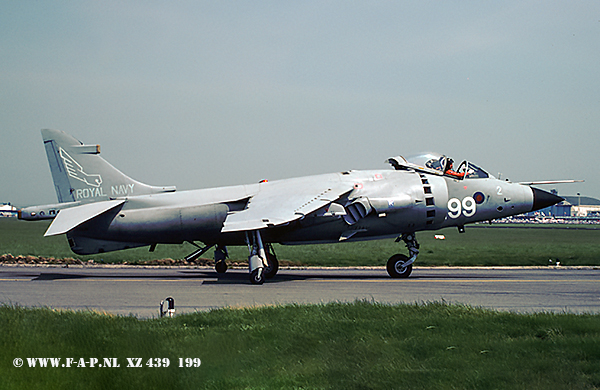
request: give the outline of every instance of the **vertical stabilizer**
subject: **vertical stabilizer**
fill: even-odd
[[[59,203],[78,201],[93,202],[114,198],[175,191],[175,187],[157,187],[144,184],[132,179],[118,170],[100,156],[100,145],[86,145],[62,131],[45,129],[41,131]]]

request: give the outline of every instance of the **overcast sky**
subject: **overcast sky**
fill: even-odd
[[[496,176],[499,172],[513,181],[585,179],[586,183],[557,187],[562,195],[577,194],[600,197],[600,1],[548,1],[230,1],[127,2],[119,1],[0,1],[0,200],[21,206],[57,202],[39,129],[62,129],[88,144],[102,144],[102,156],[134,179],[154,185],[176,185],[180,190],[239,184],[352,169],[385,169],[387,157],[433,151],[476,162]]]

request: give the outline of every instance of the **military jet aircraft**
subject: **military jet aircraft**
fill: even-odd
[[[66,234],[72,252],[83,255],[147,246],[152,250],[159,244],[190,243],[199,248],[185,258],[193,260],[214,247],[215,270],[220,273],[226,272],[227,246],[248,245],[250,282],[260,284],[277,273],[279,265],[271,243],[292,244],[326,243],[391,238],[406,243],[409,255],[395,254],[387,261],[387,271],[392,278],[407,278],[420,251],[415,232],[456,226],[462,233],[465,224],[496,219],[541,209],[560,202],[563,198],[530,186],[552,182],[515,183],[498,180],[474,163],[465,160],[454,171],[452,159],[442,155],[426,154],[407,159],[398,156],[387,159],[393,169],[348,171],[244,185],[176,192],[176,187],[159,187],[143,184],[125,175],[101,157],[99,145],[86,145],[61,130],[41,130],[59,203],[25,208],[19,211],[19,218],[25,220],[54,219],[44,236]]]

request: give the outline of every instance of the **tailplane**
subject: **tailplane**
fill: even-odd
[[[64,132],[57,130],[45,129],[41,131],[59,203],[74,202],[92,202],[137,195],[144,195],[175,191],[175,187],[157,187],[144,184],[129,177],[114,167],[100,156],[100,145],[86,145]]]

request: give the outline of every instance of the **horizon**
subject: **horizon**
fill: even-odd
[[[61,129],[87,144],[101,144],[103,158],[132,178],[153,185],[176,186],[179,191],[250,183],[356,169],[385,169],[387,157],[433,151],[477,164],[490,173],[517,182],[550,180],[585,179],[585,183],[540,187],[600,198],[598,167],[600,103],[600,3],[589,0],[574,3],[521,1],[491,2],[385,2],[351,3],[335,1],[325,3],[312,1],[293,3],[267,1],[236,3],[182,1],[177,3],[67,2],[3,2],[0,6],[0,79],[3,83],[0,92],[0,160],[5,171],[0,189],[0,200],[22,206],[56,203],[56,196],[40,133],[43,128]]]

